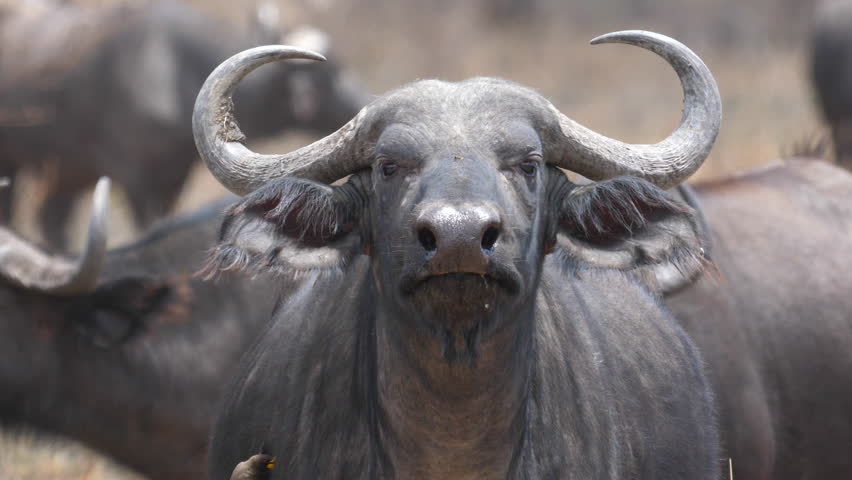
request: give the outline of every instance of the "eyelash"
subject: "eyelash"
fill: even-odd
[[[526,157],[519,165],[520,170],[526,175],[531,177],[536,175],[541,159],[540,155],[536,154],[533,154]]]

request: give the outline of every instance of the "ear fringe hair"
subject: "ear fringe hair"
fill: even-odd
[[[562,209],[563,213],[562,220],[564,226],[570,231],[576,232],[585,237],[603,236],[622,230],[630,233],[645,226],[648,220],[646,216],[658,209],[681,212],[688,211],[685,207],[671,199],[666,193],[647,181],[633,177],[617,177],[610,180],[575,188],[564,200]]]
[[[209,251],[205,262],[195,275],[206,281],[212,280],[218,278],[221,273],[236,271],[246,271],[252,265],[257,264],[250,254],[244,250],[231,245],[219,245]]]
[[[704,254],[703,248],[697,247],[690,248],[688,244],[682,244],[670,250],[673,252],[661,259],[656,263],[669,266],[682,279],[670,279],[668,283],[664,278],[662,284],[655,274],[660,269],[652,268],[652,264],[640,265],[633,271],[644,285],[650,286],[653,291],[661,295],[670,294],[690,285],[700,277],[711,267],[715,270],[715,265]]]
[[[281,247],[273,247],[261,253],[252,253],[234,245],[228,244],[223,244],[209,251],[205,264],[194,275],[206,281],[219,279],[222,274],[234,272],[244,273],[252,276],[271,275],[280,277],[284,276],[296,279],[305,275],[339,273],[345,269],[356,255],[356,251],[341,253],[339,262],[335,264],[308,268],[292,264],[280,255]]]
[[[665,285],[660,285],[652,267],[652,263],[638,264],[614,268],[623,271],[638,283],[647,287],[656,294],[663,295],[675,292],[690,285],[703,275],[711,275],[714,280],[720,281],[721,276],[717,267],[710,259],[704,256],[700,248],[689,248],[685,245],[680,248],[672,249],[676,252],[658,260],[653,263],[667,264],[680,275],[685,278],[686,282],[678,282],[676,288],[671,288]],[[599,267],[580,261],[565,247],[557,244],[552,254],[563,275],[580,276],[584,271],[605,270],[610,270],[614,267]]]

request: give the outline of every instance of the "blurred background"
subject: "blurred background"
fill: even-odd
[[[374,95],[415,79],[434,77],[451,80],[483,75],[504,77],[540,90],[564,112],[581,123],[604,134],[633,143],[653,143],[665,137],[679,121],[682,96],[676,76],[663,61],[647,51],[619,45],[589,46],[590,38],[620,29],[645,29],[667,34],[685,43],[703,58],[717,79],[724,103],[722,130],[713,153],[694,179],[710,179],[774,161],[800,141],[816,138],[825,132],[815,107],[807,72],[807,40],[815,0],[600,0],[577,2],[562,0],[398,0],[391,2],[375,0],[278,0],[278,16],[285,29],[307,23],[328,33],[334,57]],[[123,479],[138,478],[79,446],[29,433],[0,433],[0,479]],[[16,186],[15,229],[31,239],[40,239],[33,215],[47,183],[41,170],[25,171]],[[177,211],[188,210],[220,196],[225,192],[197,162],[177,201]],[[201,10],[239,28],[247,28],[256,9],[256,2],[227,0],[184,0]],[[140,233],[128,216],[126,194],[116,187],[110,232],[113,245],[134,239]],[[293,132],[260,141],[249,139],[250,146],[265,152],[283,151],[309,142],[314,136]],[[71,246],[78,245],[80,227],[88,213],[88,200],[81,200],[72,212]],[[145,2],[128,0],[72,0],[64,3],[98,6]],[[0,0],[0,5],[24,4],[30,0]]]

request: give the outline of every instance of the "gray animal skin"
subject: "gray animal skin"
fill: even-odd
[[[809,69],[810,79],[815,91],[818,107],[830,128],[835,151],[836,161],[847,169],[852,169],[852,0],[824,0],[818,6],[815,12],[810,41]]]
[[[8,230],[0,228],[0,422],[6,427],[32,427],[76,439],[154,480],[198,479],[206,477],[208,440],[215,407],[244,350],[271,317],[279,285],[234,275],[212,283],[193,276],[216,239],[222,211],[234,198],[212,204],[201,211],[162,223],[137,243],[106,252],[103,226],[105,190],[101,188],[86,253],[80,263],[47,255]]]
[[[821,160],[799,158],[727,179],[694,185],[709,225],[713,266],[697,282],[667,297],[665,302],[701,350],[716,394],[724,458],[732,458],[734,480],[784,480],[849,478],[852,474],[852,457],[848,454],[852,441],[852,347],[852,193],[852,174]]]
[[[190,126],[193,102],[206,76],[229,55],[255,45],[281,42],[282,33],[263,24],[243,33],[180,2],[157,1],[135,6],[86,7],[65,2],[28,15],[10,13],[3,20],[3,47],[0,51],[0,175],[14,179],[23,168],[41,168],[48,179],[47,196],[39,211],[40,226],[47,243],[57,249],[66,245],[65,226],[75,199],[92,186],[100,175],[109,176],[126,191],[136,224],[143,229],[172,208],[197,157]],[[365,91],[342,72],[336,60],[321,64],[309,63],[270,67],[249,78],[235,97],[239,115],[248,122],[248,131],[256,138],[294,129],[323,134],[331,132],[351,118],[369,100]],[[12,210],[12,190],[0,191],[0,223],[8,223]]]
[[[463,82],[419,81],[379,97],[338,132],[288,155],[260,155],[248,150],[230,109],[229,96],[242,74],[265,62],[283,58],[321,58],[315,53],[287,47],[254,48],[229,59],[208,78],[195,106],[194,127],[201,156],[219,181],[244,197],[225,217],[221,241],[208,268],[212,272],[242,269],[280,275],[283,285],[295,274],[304,281],[282,301],[269,326],[245,356],[215,425],[210,455],[210,479],[226,478],[237,462],[259,452],[278,457],[272,479],[477,478],[574,479],[718,479],[720,459],[712,396],[697,348],[641,281],[644,270],[673,265],[692,270],[703,263],[693,211],[661,190],[678,184],[699,167],[716,137],[721,114],[719,96],[710,73],[698,57],[677,41],[650,32],[630,31],[603,36],[594,43],[619,42],[643,46],[668,59],[684,83],[685,107],[680,127],[668,138],[656,145],[628,145],[602,136],[571,121],[535,91],[501,79],[475,78]],[[557,167],[571,168],[599,182],[581,187],[570,182]],[[326,184],[351,173],[343,185]]]

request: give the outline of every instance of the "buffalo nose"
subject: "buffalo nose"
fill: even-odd
[[[425,251],[432,270],[437,274],[456,272],[486,273],[489,255],[493,252],[501,231],[501,221],[497,210],[487,205],[452,206],[453,205],[428,205],[422,208],[415,223],[416,234],[420,244]]]

